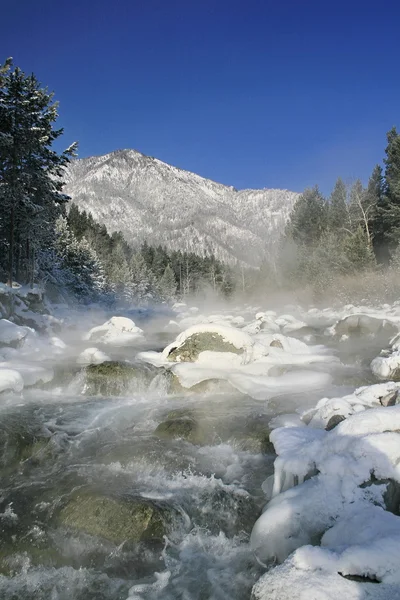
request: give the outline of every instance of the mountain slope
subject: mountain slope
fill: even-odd
[[[199,254],[213,253],[220,260],[233,262],[237,259],[253,266],[259,265],[264,255],[272,252],[297,197],[297,193],[284,190],[236,190],[146,156],[134,150],[120,150],[103,156],[87,158],[73,161],[67,170],[65,191],[80,208],[92,213],[95,220],[106,225],[109,232],[121,230],[128,241],[135,244],[145,240],[154,245],[162,244],[171,249],[195,252]]]

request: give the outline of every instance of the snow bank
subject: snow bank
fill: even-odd
[[[347,397],[321,400],[314,410],[303,414],[312,426],[297,426],[293,419],[272,431],[270,437],[278,456],[275,460],[273,482],[268,478],[262,487],[271,499],[255,524],[251,536],[251,546],[262,563],[274,561],[285,562],[262,577],[253,590],[253,599],[284,600],[291,598],[295,588],[300,598],[330,599],[355,598],[400,598],[400,571],[400,518],[384,509],[389,508],[399,510],[397,496],[392,501],[388,493],[389,487],[400,483],[400,406],[381,406],[381,401],[389,395],[396,396],[399,386],[393,382],[360,388]],[[321,428],[336,411],[347,418],[330,431]],[[349,581],[339,574],[367,578],[379,584]]]
[[[114,316],[108,321],[102,325],[93,328],[84,336],[84,340],[89,340],[108,345],[119,347],[132,345],[143,340],[143,331],[131,320],[125,317],[118,317]]]

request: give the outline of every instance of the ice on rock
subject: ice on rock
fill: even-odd
[[[400,481],[400,405],[367,410],[349,417],[331,431],[307,427],[284,427],[273,430],[269,435],[277,454],[274,467],[273,497],[254,526],[251,536],[251,545],[261,561],[265,562],[275,559],[281,561],[302,545],[311,543],[338,521],[350,516],[356,505],[357,510],[365,509],[372,503],[383,506],[387,480]]]
[[[283,562],[293,551],[302,546],[311,543],[325,532],[344,510],[344,500],[340,494],[336,482],[328,482],[315,477],[299,485],[292,487],[279,495],[274,497],[267,505],[265,510],[256,522],[253,528],[250,540],[251,546],[260,562],[267,563],[274,561]]]
[[[108,321],[102,325],[92,328],[84,337],[85,340],[89,340],[108,345],[118,347],[133,345],[143,340],[143,332],[132,320],[125,317],[118,317],[114,316]]]
[[[286,394],[292,392],[300,393],[323,388],[332,381],[330,375],[324,372],[303,371],[282,372],[277,375],[271,371],[276,366],[310,365],[314,363],[324,363],[329,364],[337,362],[337,358],[327,354],[325,348],[320,346],[309,347],[304,342],[276,333],[261,332],[252,336],[244,329],[237,329],[230,324],[210,323],[203,323],[191,327],[182,332],[173,343],[167,346],[161,354],[154,352],[141,352],[139,358],[156,366],[170,368],[178,378],[183,387],[189,388],[204,381],[214,379],[227,381],[237,390],[258,400],[267,400],[272,397]],[[204,335],[211,334],[210,340]],[[208,351],[207,344],[211,347]]]
[[[362,583],[346,579],[337,572],[333,572],[327,568],[314,569],[302,560],[298,559],[297,552],[282,564],[264,574],[253,588],[252,600],[291,600],[295,598],[299,600],[400,600],[400,591],[398,586],[384,583]],[[312,554],[314,548],[307,547]]]
[[[263,376],[250,374],[246,372],[246,368],[242,368],[239,372],[230,372],[226,377],[228,382],[241,392],[248,395],[257,400],[267,400],[273,397],[281,396],[290,393],[303,393],[325,387],[330,383],[331,377],[326,373],[307,371],[290,372],[278,377]]]
[[[400,519],[392,513],[386,511],[380,507],[371,505],[356,509],[348,518],[342,519],[326,532],[321,539],[321,549],[314,556],[311,564],[315,568],[323,568],[327,566],[345,575],[357,575],[374,579],[385,583],[400,584]],[[300,549],[297,554],[300,560],[302,554]]]
[[[6,319],[0,319],[0,345],[20,345],[21,343],[28,334],[30,330],[28,327],[19,326]]]
[[[346,418],[351,415],[369,408],[380,407],[384,398],[400,389],[400,383],[389,382],[387,383],[377,384],[356,389],[352,394],[337,398],[322,398],[315,407],[302,413],[301,417],[304,422],[312,427],[320,427],[325,428],[331,418],[337,414]]]
[[[21,392],[24,386],[24,381],[21,375],[18,371],[12,369],[0,367],[0,392],[8,391]]]

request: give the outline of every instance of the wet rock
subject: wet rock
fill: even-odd
[[[330,431],[335,428],[338,424],[342,422],[346,418],[342,415],[338,414],[337,415],[333,415],[329,420],[325,428],[326,431]]]
[[[43,430],[41,424],[37,423],[33,420],[29,422],[19,416],[13,414],[4,416],[0,424],[0,467],[4,475],[18,468],[23,463],[28,461],[32,464],[38,464],[50,456],[51,452],[49,445],[49,441],[51,437],[50,432]]]
[[[217,333],[213,332],[201,332],[199,333],[194,333],[189,337],[178,347],[172,349],[168,355],[168,360],[176,362],[195,362],[201,352],[207,351],[220,352],[228,352],[238,354],[242,354],[244,349],[239,349],[229,342],[225,341],[223,337]]]
[[[279,348],[283,350],[283,346],[281,341],[277,339],[275,339],[270,343],[270,347],[275,347]]]
[[[85,368],[85,382],[83,394],[88,395],[92,395],[115,396],[124,395],[130,392],[145,389],[147,388],[154,374],[154,370],[149,365],[134,365],[127,363],[115,361],[107,361],[97,365],[90,365]]]
[[[400,484],[394,480],[391,479],[387,480],[380,480],[375,483],[387,484],[387,487],[383,497],[386,509],[394,514],[398,516],[400,515]]]
[[[400,517],[400,483],[392,479],[377,479],[373,473],[370,480],[363,483],[360,487],[363,488],[367,488],[373,485],[382,486],[380,485],[385,485],[386,489],[383,494],[384,508],[385,506],[386,510]]]
[[[261,509],[250,495],[245,492],[231,491],[220,489],[213,494],[202,501],[200,507],[202,515],[197,517],[196,521],[201,523],[204,518],[204,525],[216,535],[222,530],[228,537],[233,536],[243,532],[250,533],[255,522],[261,514]]]
[[[189,416],[180,416],[182,417],[169,418],[158,425],[154,433],[157,437],[169,439],[184,439],[196,445],[206,445],[210,440],[210,432],[208,432],[193,418]]]
[[[99,495],[92,493],[81,493],[70,499],[66,506],[61,510],[58,519],[60,525],[108,540],[118,545],[125,541],[135,542],[155,540],[161,540],[166,531],[165,523],[161,509],[141,499],[118,499]]]
[[[274,447],[269,438],[271,431],[269,427],[270,416],[264,415],[255,415],[248,418],[241,432],[236,433],[235,437],[238,442],[241,449],[252,453],[271,454],[275,455]]]
[[[398,401],[399,399],[399,390],[393,390],[384,396],[380,398],[380,401],[381,405],[386,407],[388,406],[392,406],[399,403]]]

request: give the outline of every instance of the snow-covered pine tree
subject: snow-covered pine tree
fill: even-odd
[[[141,305],[146,304],[150,301],[154,301],[158,300],[158,290],[157,281],[155,275],[147,265],[145,259],[140,252],[133,254],[129,264],[131,272],[130,295],[131,302]]]
[[[169,263],[167,265],[159,282],[159,290],[161,299],[167,302],[171,302],[176,299],[177,284],[174,273]]]
[[[53,100],[53,95],[43,88],[33,74],[27,76],[17,67],[12,70],[10,62],[1,69],[0,86],[0,211],[2,246],[7,248],[7,265],[4,260],[2,266],[8,273],[8,280],[10,284],[16,275],[26,282],[33,279],[34,267],[37,253],[53,241],[54,226],[58,216],[62,213],[67,198],[62,192],[62,183],[63,168],[74,154],[76,148],[75,144],[60,154],[52,148],[53,142],[62,135],[63,130],[53,128],[57,117],[57,105]]]

